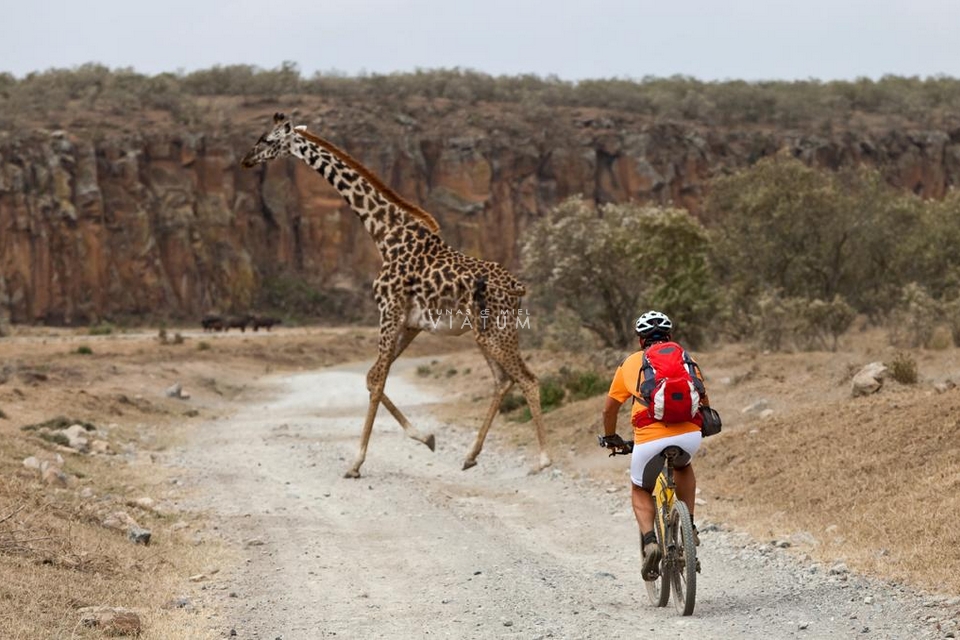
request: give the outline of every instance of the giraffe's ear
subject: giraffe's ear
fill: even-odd
[[[273,117],[274,123],[278,124],[286,120],[286,116],[281,112],[276,112]]]
[[[307,130],[307,125],[299,125],[294,127],[295,131],[302,132]]]

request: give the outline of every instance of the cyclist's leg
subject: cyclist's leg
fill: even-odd
[[[695,522],[694,514],[696,491],[696,479],[691,460],[685,467],[678,467],[674,469],[674,479],[678,497],[688,508],[692,522]],[[680,446],[692,456],[698,451],[703,438],[699,432],[693,432],[676,437],[683,439],[684,443],[676,442]],[[699,537],[694,523],[695,537],[699,543]]]
[[[657,441],[634,444],[631,461],[632,505],[639,528],[642,535],[652,534],[654,527],[655,504],[652,494],[656,482],[656,478],[662,467],[662,459],[659,455],[663,448]]]
[[[641,534],[652,533],[654,526],[654,511],[655,507],[653,497],[649,490],[633,484],[632,489],[631,500],[633,509]]]

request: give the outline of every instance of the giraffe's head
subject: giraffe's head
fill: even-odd
[[[282,113],[277,112],[273,118],[274,125],[272,129],[260,137],[257,142],[246,155],[241,162],[243,166],[248,168],[267,161],[276,157],[290,153],[291,142],[295,129],[289,119]]]

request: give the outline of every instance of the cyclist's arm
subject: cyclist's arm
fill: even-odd
[[[602,414],[603,432],[605,436],[610,436],[615,434],[617,429],[617,423],[618,415],[622,402],[608,395],[606,399]]]
[[[618,414],[621,406],[632,395],[626,386],[623,379],[623,371],[622,367],[618,367],[611,383],[602,413],[602,421],[605,437],[616,434]]]

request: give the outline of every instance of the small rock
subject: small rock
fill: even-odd
[[[876,393],[882,386],[884,378],[889,369],[881,362],[873,362],[863,367],[854,377],[851,384],[852,388],[852,394],[854,397]]]
[[[207,575],[200,573],[202,574],[198,574],[188,577],[188,581],[193,582],[200,582],[206,579]]]
[[[34,456],[31,456],[24,459],[22,464],[25,468],[39,471],[41,466],[40,460]]]
[[[252,538],[247,540],[245,544],[250,547],[257,546],[262,546],[266,544],[262,539],[256,538]]]
[[[176,398],[180,398],[183,390],[181,384],[180,385],[179,381],[166,389],[165,394],[167,397]]]
[[[50,465],[43,470],[41,477],[43,483],[50,486],[62,487],[67,487],[69,483],[69,477],[56,466]]]
[[[126,530],[132,528],[140,528],[140,525],[124,511],[117,511],[108,515],[101,523],[106,528],[118,530]]]
[[[741,413],[746,414],[758,414],[765,410],[769,409],[769,401],[765,399],[761,399],[741,409]]]
[[[839,562],[830,567],[829,572],[828,570],[829,575],[844,575],[850,572],[845,563]]]
[[[154,511],[156,508],[154,500],[148,497],[142,497],[136,499],[127,501],[127,505],[132,506],[138,507],[142,509],[150,511]]]
[[[810,623],[806,622],[802,622],[798,624],[798,629],[800,630],[804,630],[808,629]]]
[[[152,534],[150,530],[138,527],[131,527],[127,533],[128,539],[137,544],[149,545]]]
[[[105,455],[113,454],[114,453],[109,443],[105,440],[96,439],[89,443],[89,451],[94,454]]]
[[[79,610],[81,617],[81,624],[86,627],[102,630],[105,635],[115,635],[140,636],[142,629],[142,625],[139,615],[131,610],[114,607],[84,607]]]
[[[868,596],[864,598],[863,602],[868,605],[873,604],[874,600],[872,596]]]
[[[934,385],[934,389],[939,393],[944,393],[953,389],[956,388],[956,384],[951,380],[949,379],[942,382],[939,382]]]

